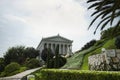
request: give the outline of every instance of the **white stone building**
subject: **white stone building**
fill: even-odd
[[[71,55],[72,53],[72,43],[73,41],[63,37],[58,34],[57,36],[48,37],[46,38],[42,38],[42,39],[37,48],[37,50],[41,51],[40,52],[40,54],[39,59],[41,55],[41,54],[45,47],[46,48],[50,48],[54,54],[55,52],[55,50],[58,45],[59,47],[59,54],[64,55],[68,54]]]

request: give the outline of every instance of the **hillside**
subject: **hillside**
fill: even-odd
[[[78,53],[76,53],[71,57],[67,59],[67,63],[61,68],[74,69],[79,69],[88,70],[88,57],[91,55],[95,54],[99,54],[100,53],[102,48],[110,49],[115,48],[114,41],[115,43],[115,38],[112,39],[100,40],[96,42],[96,44],[88,49],[82,51]]]

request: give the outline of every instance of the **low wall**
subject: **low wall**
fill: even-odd
[[[113,49],[109,50],[105,50],[101,52],[103,53],[99,54],[93,55],[89,57],[88,58],[89,69],[92,70],[100,70],[105,71],[103,70],[107,71],[111,71],[109,70],[113,71],[117,71],[120,70],[120,49]]]

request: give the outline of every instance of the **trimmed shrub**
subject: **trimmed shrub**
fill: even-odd
[[[42,71],[41,69],[42,77],[43,79],[41,80],[51,80],[49,79],[56,80],[120,80],[120,72],[112,72],[98,71],[90,71],[76,70],[64,70],[50,69],[43,69]]]
[[[34,58],[32,59],[30,59],[30,60],[26,62],[26,66],[30,69],[35,68],[40,66],[40,64],[39,60],[38,60]]]
[[[58,59],[57,61],[56,57],[48,61],[50,62],[47,64],[47,68],[59,68],[65,65],[67,61],[66,58],[59,56],[58,55]],[[56,67],[55,65],[56,59],[58,64]]]
[[[7,73],[11,73],[15,71],[20,69],[20,65],[19,64],[15,62],[12,62],[5,67],[5,72]]]
[[[3,71],[2,76],[9,76],[13,75],[17,73],[19,73],[20,65],[19,64],[15,62],[12,62],[6,66],[4,72]]]

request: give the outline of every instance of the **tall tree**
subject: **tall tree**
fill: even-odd
[[[0,58],[0,72],[2,72],[3,71],[5,67],[4,58]]]
[[[9,48],[5,55],[4,54],[5,63],[8,64],[11,62],[18,62],[20,64],[24,63],[22,62],[25,61],[24,53],[25,49],[25,47],[23,46],[19,46],[15,47]]]
[[[25,50],[25,54],[24,52],[25,58],[35,58],[39,55],[39,51],[32,47],[27,47]]]
[[[34,48],[30,47],[25,48],[24,46],[17,46],[15,47],[9,48],[5,55],[4,54],[5,63],[8,64],[11,62],[16,62],[20,64],[23,64],[27,58],[32,59],[30,58],[35,58],[39,55],[39,51],[35,50]]]
[[[59,45],[57,45],[55,52],[55,59],[54,64],[54,68],[59,68],[59,60],[60,62],[59,57],[60,57],[59,52]]]
[[[89,29],[95,21],[99,18],[101,18],[101,20],[97,26],[96,27],[94,34],[95,34],[97,29],[98,29],[99,26],[101,26],[101,29],[102,31],[109,22],[111,26],[112,25],[114,20],[117,19],[116,22],[115,24],[114,22],[116,29],[115,27],[115,31],[119,25],[120,27],[120,0],[88,0],[87,3],[91,3],[91,5],[87,8],[89,9],[94,8],[95,10],[93,14],[91,16],[97,15],[96,16],[95,18],[94,18],[89,26]]]
[[[47,64],[47,60],[48,61],[53,58],[54,54],[53,54],[51,49],[46,48],[42,51],[41,56],[42,60],[44,60]]]

